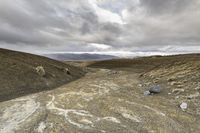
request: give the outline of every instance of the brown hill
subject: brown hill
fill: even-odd
[[[80,68],[76,67],[57,61],[44,57],[31,54],[13,51],[8,50],[4,49],[0,49],[0,101],[2,101],[14,98],[28,94],[42,91],[52,89],[74,80],[84,75],[84,73]]]

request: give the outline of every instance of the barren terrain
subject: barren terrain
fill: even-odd
[[[180,55],[181,56],[158,57],[160,56],[131,59],[125,59],[108,61],[90,62],[76,62],[75,65],[81,66],[88,72],[85,76],[79,79],[52,90],[29,95],[0,103],[0,132],[7,133],[14,132],[59,133],[57,132],[70,133],[81,132],[88,133],[140,133],[161,133],[186,133],[190,132],[194,133],[198,133],[200,129],[200,105],[199,100],[200,82],[199,84],[200,74],[200,55]],[[161,85],[161,92],[157,94],[143,95],[153,85]],[[184,110],[180,108],[180,104],[184,102],[189,106]]]
[[[53,89],[83,76],[85,72],[84,72],[79,68],[54,60],[45,57],[14,51],[3,49],[0,48],[0,98],[0,102],[3,101],[8,100],[29,94],[35,93],[47,90]],[[37,73],[37,68],[40,68],[38,72]],[[69,72],[68,74],[66,71],[67,69]],[[43,71],[40,70],[42,67]]]

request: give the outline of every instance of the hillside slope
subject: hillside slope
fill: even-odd
[[[28,94],[42,91],[51,89],[62,85],[78,78],[84,75],[84,73],[81,69],[61,62],[46,58],[47,57],[38,56],[30,54],[13,51],[8,50],[4,49],[0,49],[0,93],[0,101],[2,101],[14,98]],[[41,76],[37,71],[36,68],[40,66],[41,66],[44,68],[45,73],[46,74]],[[70,70],[67,73],[66,70]]]
[[[132,70],[138,70],[138,72],[142,72],[145,73],[150,71],[154,69],[154,70],[158,68],[164,68],[176,65],[180,67],[181,67],[180,64],[187,64],[185,63],[192,65],[192,63],[198,64],[200,60],[200,54],[184,54],[186,55],[181,55],[163,56],[157,56],[143,57],[131,59],[119,59],[100,61],[92,62],[87,66],[89,67],[98,68],[117,69],[121,69],[128,68]]]

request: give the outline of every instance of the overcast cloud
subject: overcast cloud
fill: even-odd
[[[36,53],[55,52],[79,52],[124,51],[173,51],[200,52],[200,0],[0,0],[0,47]]]

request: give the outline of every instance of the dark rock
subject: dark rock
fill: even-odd
[[[150,93],[160,93],[161,91],[161,87],[158,85],[151,87],[149,90]]]

